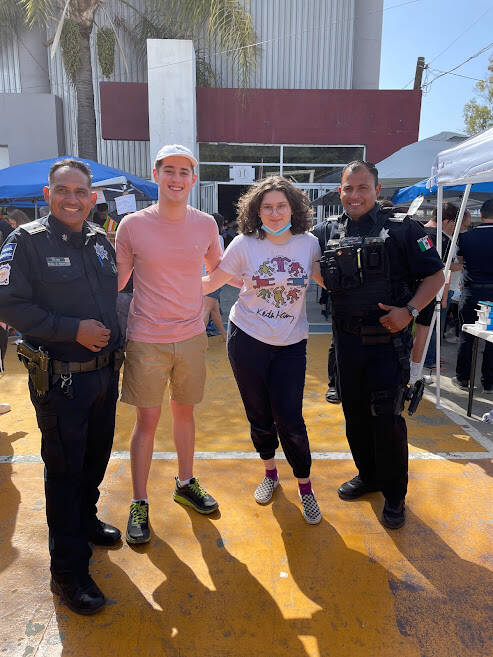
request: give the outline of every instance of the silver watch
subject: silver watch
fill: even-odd
[[[408,304],[407,306],[406,304],[406,308],[412,317],[415,319],[418,317],[420,311],[412,305]]]

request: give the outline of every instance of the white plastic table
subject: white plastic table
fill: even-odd
[[[471,413],[473,398],[473,394],[476,371],[476,365],[479,340],[480,339],[493,343],[493,330],[484,330],[474,324],[463,324],[461,330],[473,336],[474,336],[469,382],[469,394],[468,401],[467,416],[471,418]]]

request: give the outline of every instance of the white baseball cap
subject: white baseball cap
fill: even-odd
[[[179,156],[187,158],[192,164],[194,168],[197,166],[198,162],[189,149],[182,145],[176,144],[170,144],[162,147],[159,151],[155,159],[155,163],[160,162],[160,161],[173,156]]]

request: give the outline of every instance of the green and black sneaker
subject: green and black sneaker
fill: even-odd
[[[176,485],[173,495],[174,501],[187,506],[191,507],[199,513],[204,514],[208,514],[212,513],[218,509],[218,504],[214,498],[208,494],[206,490],[202,488],[196,478],[191,478],[190,482],[184,486],[180,486],[178,477],[175,477]]]
[[[126,539],[128,543],[135,544],[141,544],[149,542],[150,538],[149,519],[149,507],[148,503],[140,499],[139,501],[131,503],[129,516],[126,533]]]

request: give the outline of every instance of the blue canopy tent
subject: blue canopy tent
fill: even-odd
[[[413,200],[422,194],[425,197],[437,195],[438,187],[435,183],[429,187],[429,179],[425,179],[411,186],[403,188],[397,191],[392,198],[392,202],[396,205],[404,204]],[[489,198],[493,195],[493,182],[474,183],[471,187],[469,198],[479,201],[483,201]],[[464,192],[466,185],[456,185],[444,187],[444,197],[451,196],[456,197],[460,195],[455,192]]]
[[[158,185],[128,173],[87,159],[70,156],[59,156],[59,157],[13,166],[0,170],[0,205],[10,205],[14,201],[18,207],[32,207],[43,203],[43,187],[47,185],[49,169],[54,162],[69,157],[83,162],[89,166],[93,175],[93,184],[102,181],[118,179],[118,189],[112,189],[117,192],[126,191],[135,194],[137,200],[155,200],[158,196]]]

